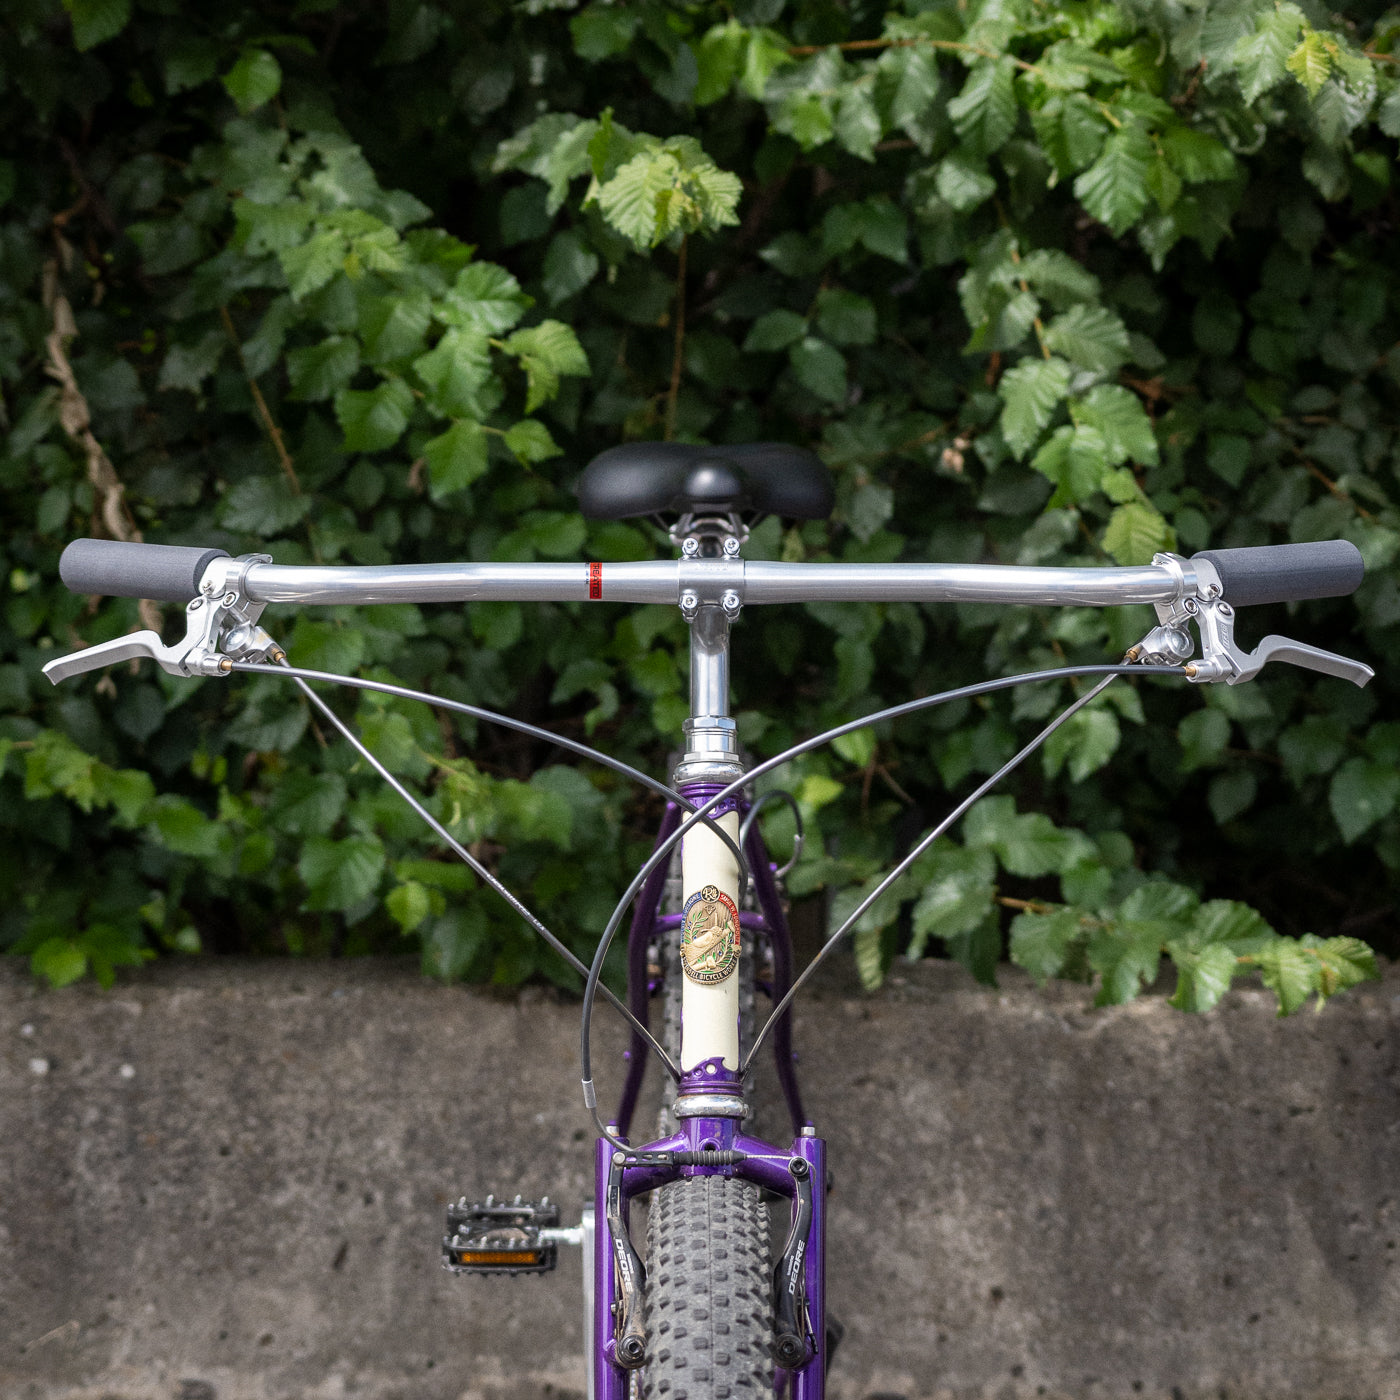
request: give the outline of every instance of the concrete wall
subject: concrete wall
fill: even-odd
[[[551,1193],[576,1220],[591,1147],[575,1074],[576,1009],[539,992],[513,997],[427,985],[408,968],[366,963],[233,965],[175,963],[123,979],[114,991],[35,992],[13,966],[0,974],[0,1393],[5,1400],[558,1400],[581,1395],[577,1257],[544,1279],[451,1279],[437,1265],[443,1204],[462,1191]],[[1400,1189],[1395,1166],[1400,1117],[1400,976],[1281,1023],[1263,993],[1237,992],[1211,1017],[1186,1018],[1155,999],[1095,1012],[1079,988],[1037,991],[1012,972],[1000,994],[974,989],[956,968],[903,966],[883,994],[864,999],[832,984],[803,1010],[797,1031],[812,1108],[833,1152],[831,1303],[848,1328],[830,1387],[836,1400],[1064,1397],[1277,1400],[1400,1396]],[[614,1016],[602,1013],[604,1049],[618,1049]]]

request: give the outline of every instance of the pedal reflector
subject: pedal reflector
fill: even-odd
[[[542,1238],[542,1231],[558,1226],[559,1208],[546,1198],[537,1203],[523,1201],[519,1196],[510,1202],[497,1202],[489,1195],[483,1203],[470,1203],[464,1198],[447,1209],[447,1232],[442,1241],[444,1267],[455,1273],[512,1274],[548,1272],[557,1266],[557,1245],[552,1238]]]

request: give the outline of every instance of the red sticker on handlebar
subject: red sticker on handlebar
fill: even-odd
[[[588,565],[588,595],[590,600],[602,600],[602,564],[598,562],[593,562]]]

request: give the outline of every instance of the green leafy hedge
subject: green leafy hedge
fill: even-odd
[[[1003,950],[1038,976],[1097,977],[1102,1001],[1130,999],[1170,956],[1183,1009],[1208,1008],[1239,972],[1258,971],[1287,1011],[1374,972],[1368,941],[1390,952],[1400,840],[1400,723],[1394,721],[1400,300],[1392,171],[1400,122],[1400,15],[1265,3],[739,0],[735,4],[542,0],[476,5],[13,0],[0,16],[0,372],[6,416],[0,482],[7,518],[0,680],[5,900],[0,940],[56,984],[171,950],[350,952],[418,947],[434,974],[509,982],[570,974],[433,847],[289,688],[270,679],[184,682],[136,665],[52,692],[37,671],[46,656],[154,621],[150,605],[70,597],[55,577],[62,543],[84,532],[268,551],[284,562],[644,558],[667,547],[650,525],[584,525],[568,488],[584,461],[619,438],[783,439],[817,445],[838,481],[832,522],[754,530],[752,557],[1140,563],[1156,551],[1346,536],[1366,555],[1370,576],[1356,599],[1261,612],[1256,624],[1365,656],[1380,672],[1368,690],[1286,669],[1242,689],[1118,685],[1064,726],[1006,795],[986,799],[859,923],[857,965],[875,983],[896,951],[949,953],[988,981]],[[296,662],[392,678],[543,721],[661,769],[684,712],[685,628],[673,610],[498,605],[267,614]],[[1150,612],[894,605],[749,609],[736,634],[740,734],[757,755],[878,705],[993,674],[1118,655],[1152,623]],[[585,953],[649,838],[655,804],[530,742],[363,693],[336,702],[455,832]],[[853,736],[788,773],[811,833],[794,891],[833,890],[839,916],[931,819],[1042,724],[1069,692],[1038,685]],[[774,808],[767,827],[781,848],[792,819]]]

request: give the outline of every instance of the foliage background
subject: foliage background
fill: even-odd
[[[349,953],[419,946],[432,973],[505,982],[570,975],[417,835],[412,818],[316,726],[295,691],[270,681],[185,682],[136,666],[52,691],[38,672],[46,657],[138,626],[138,604],[71,597],[56,580],[61,545],[88,532],[270,552],[282,562],[644,557],[666,548],[649,525],[584,525],[568,488],[589,456],[622,438],[783,439],[818,446],[839,484],[832,522],[754,531],[755,557],[1138,563],[1155,551],[1346,536],[1371,569],[1356,599],[1259,612],[1245,638],[1280,629],[1368,659],[1379,675],[1366,691],[1284,667],[1241,689],[1116,685],[862,922],[856,956],[872,982],[897,949],[954,954],[985,980],[1004,949],[1038,975],[1096,976],[1104,1001],[1130,998],[1171,954],[1182,1007],[1208,1007],[1238,970],[1259,968],[1286,1010],[1367,974],[1366,938],[1390,952],[1400,851],[1400,724],[1394,720],[1400,283],[1393,170],[1400,115],[1399,12],[1244,0],[952,0],[379,4],[11,0],[0,14],[0,376],[4,399],[0,823],[6,888],[0,941],[56,983],[170,950]],[[684,715],[685,629],[669,609],[488,606],[267,615],[295,662],[395,678],[548,723],[659,768]],[[850,605],[748,611],[737,632],[740,732],[756,755],[875,706],[990,674],[1117,655],[1151,624],[1150,612]],[[530,743],[366,695],[337,701],[448,822],[585,953],[650,835],[655,805]],[[813,836],[793,888],[853,892],[1069,697],[1036,686],[855,738],[789,773]]]

